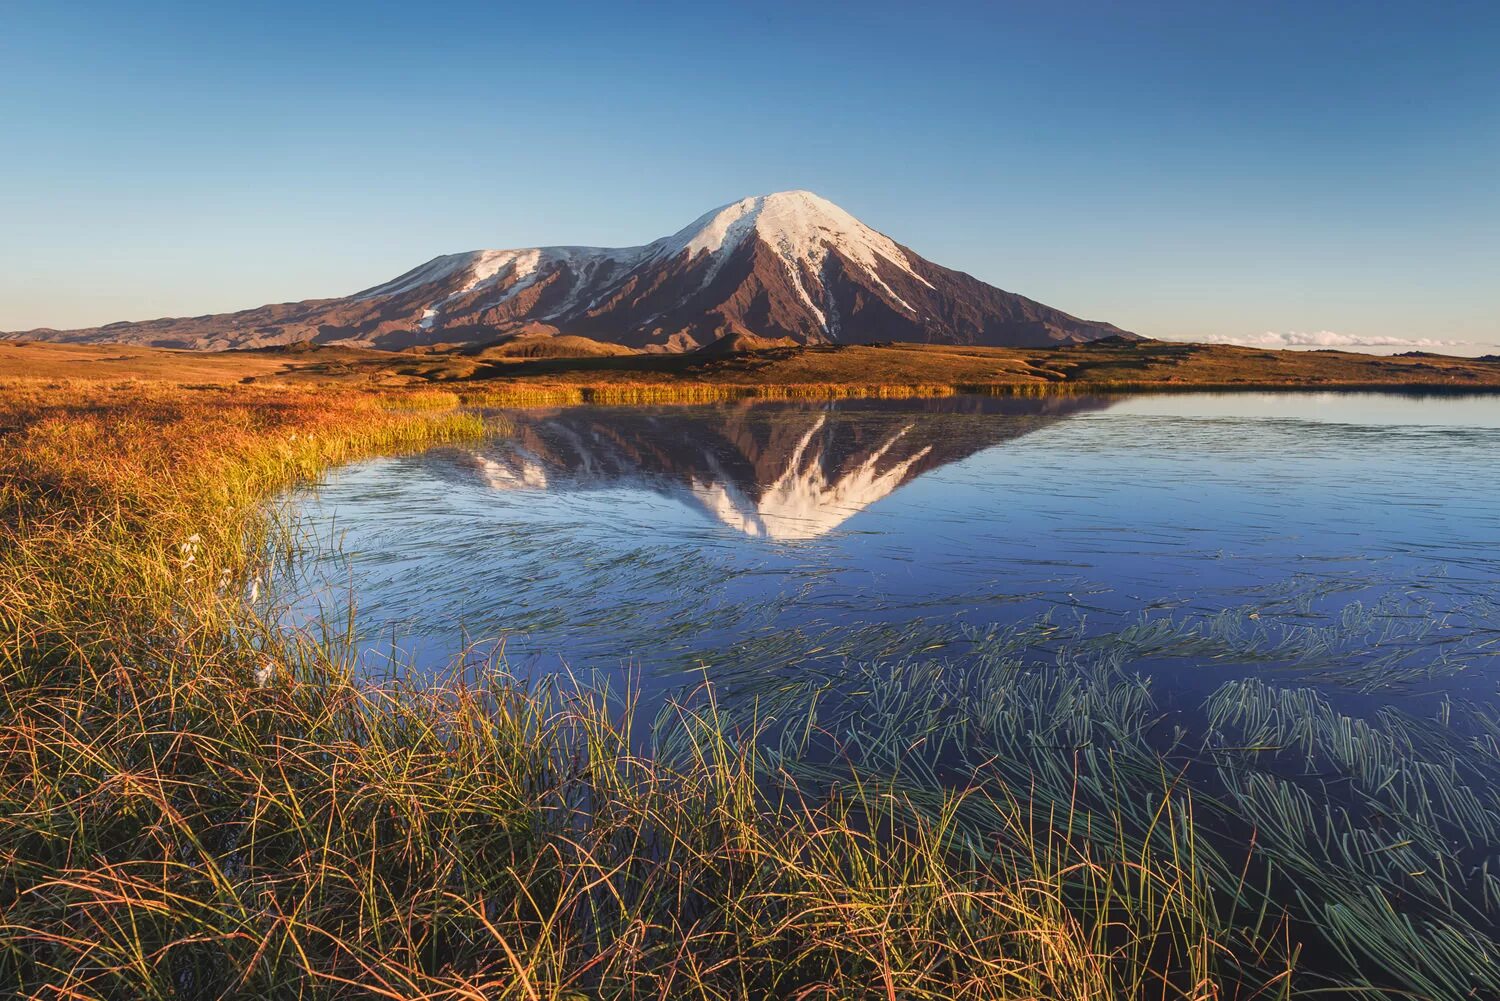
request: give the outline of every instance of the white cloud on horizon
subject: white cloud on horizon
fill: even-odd
[[[1325,330],[1311,332],[1288,331],[1282,332],[1268,331],[1258,335],[1237,336],[1205,336],[1201,338],[1181,338],[1187,340],[1271,349],[1312,349],[1325,348],[1386,353],[1408,350],[1434,350],[1469,349],[1458,353],[1483,353],[1493,347],[1473,342],[1425,338],[1410,338],[1354,335]]]

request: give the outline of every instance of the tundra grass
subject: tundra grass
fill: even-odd
[[[874,792],[809,798],[771,775],[755,741],[733,740],[712,705],[684,705],[671,727],[685,752],[660,761],[637,756],[628,711],[589,688],[524,685],[500,672],[426,687],[356,681],[329,645],[285,635],[256,621],[244,596],[252,555],[265,549],[264,496],[351,457],[480,433],[475,417],[431,408],[391,411],[369,396],[268,389],[84,385],[12,387],[0,403],[4,463],[0,759],[0,985],[21,997],[839,997],[1204,997],[1217,990],[1221,947],[1181,855],[1108,865],[1053,847],[995,858],[958,837],[959,791],[933,815]],[[1080,882],[1097,906],[1077,906]]]
[[[508,406],[593,404],[607,405],[700,404],[755,399],[759,400],[902,399],[938,398],[984,391],[984,387],[953,384],[904,383],[835,383],[825,382],[779,385],[751,385],[687,381],[633,384],[628,382],[575,385],[537,385],[521,382],[493,385],[480,383],[465,388],[461,394],[462,401],[471,406],[503,407]],[[1023,387],[997,387],[1006,395],[1025,391]]]
[[[1229,954],[1260,954],[1280,935],[1297,957],[1287,983],[1297,996],[1462,998],[1500,996],[1500,882],[1496,878],[1500,841],[1500,763],[1494,742],[1500,720],[1494,710],[1443,700],[1429,717],[1384,708],[1367,719],[1340,712],[1315,689],[1277,687],[1256,679],[1227,680],[1201,704],[1159,700],[1155,684],[1121,669],[1117,653],[1073,648],[1041,667],[1025,658],[1036,636],[1004,631],[963,661],[914,657],[855,670],[847,679],[788,685],[754,705],[754,714],[791,720],[767,755],[804,789],[858,782],[935,816],[951,802],[934,791],[964,784],[951,823],[973,844],[985,844],[1024,816],[1052,821],[1029,829],[1028,844],[1071,838],[1094,859],[1188,860],[1182,873],[1211,917],[1212,940]]]
[[[399,352],[310,344],[249,351],[197,352],[128,346],[0,342],[0,383],[9,378],[149,378],[185,384],[252,382],[337,385],[348,389],[452,391],[481,405],[710,402],[749,398],[770,399],[868,397],[904,398],[972,393],[1043,395],[1072,392],[1107,393],[1252,390],[1493,392],[1500,388],[1500,362],[1429,355],[1385,357],[1333,351],[1269,351],[1229,346],[1146,341],[1126,343],[1109,340],[1086,345],[1026,349],[901,343],[820,345],[717,355],[636,354],[522,359],[496,356],[494,350],[461,344]]]
[[[822,679],[728,710],[708,684],[669,704],[644,732],[629,690],[565,679],[520,681],[498,664],[441,680],[355,678],[341,642],[286,633],[257,619],[245,594],[270,543],[264,497],[352,457],[484,433],[478,420],[429,397],[397,410],[371,395],[226,388],[77,385],[10,388],[0,403],[0,990],[26,998],[942,998],[1169,999],[1282,998],[1309,991],[1368,997],[1490,997],[1494,984],[1491,765],[1500,722],[1456,705],[1434,722],[1389,718],[1363,728],[1309,695],[1266,687],[1224,688],[1205,708],[1202,738],[1162,718],[1149,685],[1091,651],[1063,651],[1053,672],[1026,667],[1034,635],[995,635],[976,659],[851,663],[838,687]],[[1195,793],[1186,773],[1234,767],[1248,756],[1286,761],[1223,776],[1218,796]],[[1344,784],[1335,808],[1297,797],[1333,775]],[[1255,821],[1248,846],[1222,835],[1231,814]],[[1303,969],[1302,944],[1316,946],[1319,966]]]
[[[1320,392],[1379,392],[1418,395],[1467,395],[1494,390],[1444,384],[1316,383],[1220,382],[1182,383],[1095,379],[1075,382],[1031,381],[977,382],[818,382],[753,384],[726,382],[669,381],[639,384],[626,380],[608,382],[551,384],[544,381],[512,379],[459,384],[454,392],[465,405],[476,407],[503,407],[596,405],[701,404],[750,400],[774,401],[864,399],[928,399],[967,395],[1030,398],[1087,395],[1114,396],[1169,393]]]

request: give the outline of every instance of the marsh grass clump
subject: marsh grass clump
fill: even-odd
[[[1117,890],[1114,906],[1147,896],[1144,873],[1181,872],[1196,907],[1180,918],[1205,921],[1204,935],[1215,947],[1216,982],[1271,984],[1265,956],[1297,960],[1283,983],[1292,993],[1336,991],[1341,997],[1488,997],[1500,994],[1500,719],[1491,709],[1443,701],[1430,719],[1386,708],[1369,719],[1342,713],[1320,691],[1279,687],[1251,678],[1225,681],[1203,702],[1159,699],[1155,684],[1091,641],[1058,651],[1049,663],[1024,656],[1027,638],[1008,631],[960,661],[919,657],[854,667],[847,682],[787,686],[754,704],[754,713],[785,720],[770,754],[803,788],[834,788],[855,781],[934,817],[950,805],[943,790],[965,791],[950,821],[974,844],[994,843],[1019,817],[1031,818],[1021,844],[1063,845],[1106,867],[1151,860],[1142,871],[1142,882]],[[1058,886],[1058,895],[1090,913],[1101,906],[1086,886]]]
[[[0,679],[100,661],[154,659],[164,668],[189,663],[200,645],[216,642],[236,613],[247,564],[267,526],[258,512],[269,490],[315,477],[328,466],[370,452],[409,448],[484,433],[481,418],[459,411],[395,414],[362,394],[214,387],[197,388],[128,382],[69,386],[23,383],[0,394],[0,528],[0,625],[7,639],[0,653]],[[151,636],[144,650],[132,640]]]
[[[461,406],[462,400],[458,394],[449,390],[435,389],[409,388],[405,390],[386,392],[377,397],[377,401],[386,408],[397,411],[408,410],[450,410]]]
[[[599,693],[523,687],[502,675],[425,690],[401,683],[362,686],[328,668],[268,689],[247,689],[228,679],[198,679],[166,690],[131,677],[112,691],[116,712],[89,714],[76,693],[40,690],[4,729],[10,762],[3,841],[8,857],[5,975],[32,991],[46,985],[81,996],[218,997],[344,996],[351,988],[397,997],[748,996],[1197,997],[1217,954],[1182,859],[1125,868],[1074,857],[1061,843],[1043,857],[1009,851],[1004,862],[963,832],[961,794],[921,811],[880,789],[852,786],[836,797],[802,795],[792,783],[773,783],[750,744],[729,739],[710,699],[676,706],[684,754],[654,762],[631,754],[627,730]],[[1190,971],[1158,980],[1150,961]],[[1099,906],[1075,907],[1076,887]],[[1019,820],[1009,838],[1032,844]]]
[[[815,382],[783,384],[726,383],[700,381],[632,382],[628,379],[590,384],[510,382],[502,384],[472,383],[460,395],[465,404],[473,406],[507,407],[512,406],[590,404],[609,405],[698,404],[753,400],[917,399],[953,396],[968,392],[986,392],[987,387],[917,382],[869,383]],[[995,387],[1000,395],[1011,395],[1011,387]]]

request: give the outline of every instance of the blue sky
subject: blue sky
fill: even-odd
[[[637,244],[675,230],[710,208],[746,195],[798,187],[814,190],[929,258],[1068,310],[1156,336],[1260,339],[1332,332],[1342,339],[1500,343],[1500,6],[1492,3],[1050,3],[822,6],[764,3],[711,11],[698,4],[256,4],[41,4],[21,1],[0,15],[0,330],[194,314],[356,291],[447,251],[556,243]]]

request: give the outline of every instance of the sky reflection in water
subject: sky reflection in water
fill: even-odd
[[[1236,638],[1219,653],[1190,656],[1157,637],[1134,653],[1147,670],[1171,671],[1183,688],[1206,692],[1231,675],[1274,668],[1366,690],[1398,679],[1404,687],[1492,696],[1500,570],[1500,399],[1279,393],[1148,397],[743,403],[701,407],[587,408],[514,411],[515,436],[481,446],[369,462],[346,469],[298,503],[306,528],[339,546],[310,563],[287,621],[300,625],[357,597],[362,660],[374,672],[395,660],[435,671],[470,643],[502,637],[513,670],[635,671],[648,691],[693,680],[696,670],[751,689],[813,669],[836,674],[842,661],[920,653],[961,658],[976,634],[1046,616],[1073,638],[1142,634],[1142,625]],[[1306,637],[1353,621],[1353,633],[1308,656]],[[1237,652],[1271,647],[1302,637],[1269,659]],[[1354,668],[1375,663],[1400,666],[1363,679]]]

